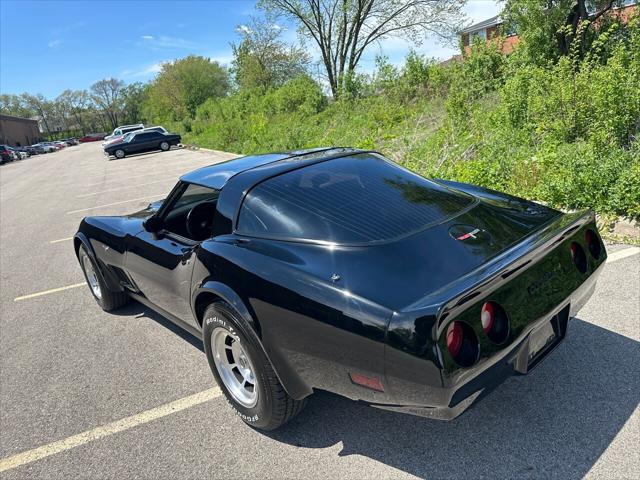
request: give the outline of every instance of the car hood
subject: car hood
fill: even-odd
[[[146,208],[131,214],[123,216],[94,216],[86,217],[82,220],[80,230],[86,233],[90,234],[91,238],[102,240],[110,239],[111,242],[121,240],[128,236],[134,236],[140,233],[144,229],[143,222],[158,211],[164,199],[149,204]]]

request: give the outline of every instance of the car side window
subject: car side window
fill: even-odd
[[[213,223],[219,191],[214,189],[194,184],[185,184],[186,186],[182,192],[163,215],[164,230],[190,240],[197,242],[213,237]]]

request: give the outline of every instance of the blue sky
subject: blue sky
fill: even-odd
[[[217,0],[194,2],[151,1],[125,2],[74,1],[68,2],[44,1],[12,1],[0,0],[0,93],[41,93],[52,99],[66,89],[83,89],[100,79],[110,77],[122,78],[127,83],[152,79],[162,62],[192,54],[207,56],[226,64],[231,60],[230,43],[238,40],[237,27],[249,21],[250,17],[260,15],[255,8],[255,0]],[[410,46],[400,39],[390,39],[371,49],[363,59],[361,67],[365,71],[371,69],[376,54],[382,53],[388,56],[392,63],[400,64]],[[470,0],[466,8],[470,20],[476,22],[494,15],[499,11],[499,3],[493,0]],[[431,38],[418,49],[421,53],[439,58],[448,58],[457,51],[452,48],[444,47]],[[285,40],[297,41],[295,28],[283,24]]]

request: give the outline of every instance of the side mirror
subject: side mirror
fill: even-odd
[[[154,215],[150,217],[145,221],[143,225],[146,230],[151,233],[156,234],[162,229],[163,223],[162,219]]]

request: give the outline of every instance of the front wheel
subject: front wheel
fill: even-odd
[[[84,245],[81,245],[78,251],[78,258],[87,283],[94,298],[100,307],[106,311],[112,311],[128,303],[130,299],[126,292],[115,292],[110,290],[107,286],[106,282],[103,277],[101,272],[87,251]]]
[[[160,149],[163,151],[168,151],[170,148],[170,144],[168,142],[164,141],[160,143]]]
[[[119,149],[114,152],[116,158],[121,159],[125,157],[125,151],[121,149]]]
[[[239,417],[250,426],[262,430],[272,430],[279,427],[297,415],[305,405],[306,399],[299,401],[289,396],[280,382],[270,362],[266,356],[253,329],[225,302],[218,302],[209,306],[205,312],[203,324],[203,340],[206,354],[212,373],[230,405]]]

